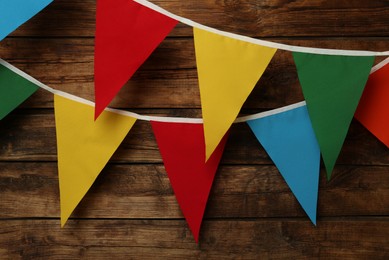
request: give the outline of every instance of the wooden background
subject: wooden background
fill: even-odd
[[[389,259],[389,150],[357,122],[353,121],[331,181],[326,183],[325,172],[321,170],[317,228],[312,225],[271,161],[245,124],[234,125],[210,197],[198,245],[194,241],[174,197],[150,125],[146,122],[138,121],[64,228],[60,228],[55,126],[52,94],[40,90],[25,103],[0,122],[0,259],[130,259],[165,258],[200,259],[211,258],[274,259]],[[177,14],[219,29],[278,42],[305,46],[382,51],[389,50],[389,0],[337,0],[322,1],[250,0],[152,0],[157,4]],[[95,17],[95,0],[55,0],[52,4],[0,43],[0,57],[6,60],[51,87],[93,100],[93,68]],[[122,90],[111,106],[144,114],[201,117],[197,76],[191,28],[180,23]],[[263,77],[244,106],[242,114],[249,114],[286,105],[303,100],[291,54],[279,50]]]

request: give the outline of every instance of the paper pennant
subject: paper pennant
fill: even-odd
[[[61,224],[63,227],[73,211],[92,185],[95,180],[129,131],[137,119],[107,111],[103,112],[97,121],[93,121],[94,107],[56,95],[54,97],[57,140],[59,178],[60,186]]]
[[[271,158],[301,205],[313,223],[316,225],[316,218],[320,164],[320,150],[311,123],[306,106],[302,106],[288,111],[258,119],[252,120],[247,122],[257,138]]]
[[[264,72],[276,51],[276,49],[262,46],[230,38],[203,30],[194,27],[194,32],[195,48],[199,83],[206,144],[206,158],[208,159],[236,118],[243,104]]]
[[[176,25],[177,21],[133,1],[127,0],[98,0],[97,4],[96,27],[95,52],[95,99],[96,103],[95,118],[97,118],[100,114],[108,105],[122,87],[132,76],[135,72]]]
[[[205,163],[205,144],[202,124],[151,122],[164,163],[166,171],[178,202],[197,243],[202,220],[209,194],[224,148],[227,138],[227,134],[222,140],[208,161]]]
[[[371,74],[369,78],[356,112],[355,117],[371,132],[389,148],[389,64],[386,64],[385,66]]]
[[[374,61],[374,57],[338,56],[298,53],[294,52],[293,55],[297,68],[298,75],[307,104],[310,117],[321,151],[324,162],[327,172],[327,178],[329,179],[349,128],[352,119],[356,109]]]
[[[38,86],[12,71],[3,65],[0,64],[0,120],[4,118],[8,114],[34,93],[39,88]]]
[[[54,0],[2,0],[0,3],[0,41],[5,38],[5,37],[16,29],[39,12]]]

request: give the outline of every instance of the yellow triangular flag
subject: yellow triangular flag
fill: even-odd
[[[58,158],[58,163],[60,190],[61,220],[62,228],[73,211],[92,185],[97,177],[134,124],[137,119],[107,111],[103,112],[97,121],[94,121],[94,106],[78,102],[58,95],[54,95]]]
[[[206,161],[210,157],[215,149],[238,115],[243,104],[253,89],[267,67],[275,53],[277,49],[266,47],[235,39],[196,28],[194,28],[194,37],[201,101],[204,124],[204,130],[206,145]]]

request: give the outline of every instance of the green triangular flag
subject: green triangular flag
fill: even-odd
[[[327,172],[327,179],[330,179],[332,171],[341,149],[352,119],[360,99],[374,61],[374,57],[320,55],[316,54],[299,53],[295,52],[293,55],[304,96],[306,100],[309,113],[314,130],[319,144],[323,159]]]
[[[4,64],[0,64],[0,120],[2,119],[13,110],[34,93],[39,87],[33,83],[9,69]]]

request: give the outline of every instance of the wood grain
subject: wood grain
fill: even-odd
[[[0,254],[9,259],[21,258],[26,259],[42,258],[61,259],[170,259],[284,259],[294,258],[299,259],[387,259],[389,250],[388,236],[389,230],[389,222],[387,218],[362,218],[345,221],[329,219],[321,222],[315,229],[308,221],[294,220],[266,220],[237,221],[233,220],[217,221],[207,221],[203,223],[200,239],[200,244],[196,245],[185,222],[181,220],[84,220],[70,221],[64,229],[60,229],[58,220],[18,220],[0,221]]]
[[[251,36],[266,37],[281,36],[285,37],[306,36],[380,36],[389,36],[388,28],[389,22],[387,18],[389,13],[387,0],[366,1],[362,0],[347,1],[329,0],[298,1],[280,0],[275,1],[269,0],[261,1],[245,0],[235,1],[231,0],[225,1],[198,0],[194,1],[164,0],[152,0],[152,2],[174,13],[218,29]],[[74,0],[56,0],[44,10],[14,33],[13,36],[56,37],[93,37],[95,30],[95,0],[78,1]],[[193,31],[188,26],[180,25],[173,31],[172,36],[188,36]]]
[[[326,181],[323,166],[321,170],[317,227],[313,226],[274,165],[245,123],[232,126],[224,155],[211,192],[201,232],[200,244],[196,245],[179,208],[168,180],[152,130],[148,122],[137,122],[70,219],[64,229],[60,228],[56,140],[53,102],[53,95],[40,89],[25,103],[0,122],[0,259],[389,259],[389,149],[381,143],[358,122],[353,121],[330,182]],[[389,4],[387,0],[367,1],[318,0],[304,1],[270,0],[200,0],[196,1],[152,0],[152,2],[177,14],[218,29],[287,44],[312,47],[381,51],[389,51]],[[51,87],[93,100],[93,75],[95,16],[95,0],[56,0],[0,43],[0,57],[6,60]],[[110,106],[150,115],[189,117],[201,117],[200,103],[192,28],[179,24],[126,85]],[[242,116],[291,104],[303,100],[291,52],[278,51],[264,75],[244,105]]]
[[[54,111],[19,110],[21,114],[14,113],[0,122],[0,161],[55,161],[57,152],[56,145]],[[341,153],[338,164],[373,165],[389,165],[388,151],[385,145],[381,143],[361,125],[355,121],[351,127]],[[162,161],[149,121],[138,121],[113,156],[112,161],[124,163],[161,163]],[[246,124],[242,123],[232,126],[221,164],[271,164],[271,161]],[[200,117],[200,110],[141,110],[140,113],[167,116]]]
[[[200,108],[200,97],[198,85],[193,39],[171,39],[164,41],[161,45],[127,84],[111,104],[112,107],[121,108]],[[49,86],[94,101],[93,65],[94,53],[93,39],[15,39],[9,38],[0,43],[0,56],[22,70]],[[301,90],[291,52],[278,51],[261,79],[245,104],[244,108],[275,108],[298,102],[304,99]],[[336,48],[384,51],[389,49],[389,41],[385,39],[348,39],[340,38],[329,40],[318,39],[312,40],[294,40],[276,39],[282,43],[288,43],[296,45],[329,48]],[[53,104],[52,94],[40,91],[30,99],[24,107],[45,108],[51,108]],[[377,62],[383,59],[377,58]]]
[[[183,218],[163,165],[115,164],[109,164],[102,173],[84,199],[73,214],[73,218],[125,218],[148,219]],[[249,218],[300,217],[308,219],[276,168],[272,166],[221,166],[218,171],[210,197],[205,218]],[[372,167],[340,166],[335,169],[334,178],[329,183],[325,179],[325,171],[322,172],[319,195],[318,215],[319,223],[323,217],[333,216],[385,216],[389,214],[389,208],[386,204],[389,196],[389,177],[386,167],[370,166]],[[0,218],[4,218],[59,217],[59,198],[57,170],[57,163],[0,163],[1,172],[0,179]]]

